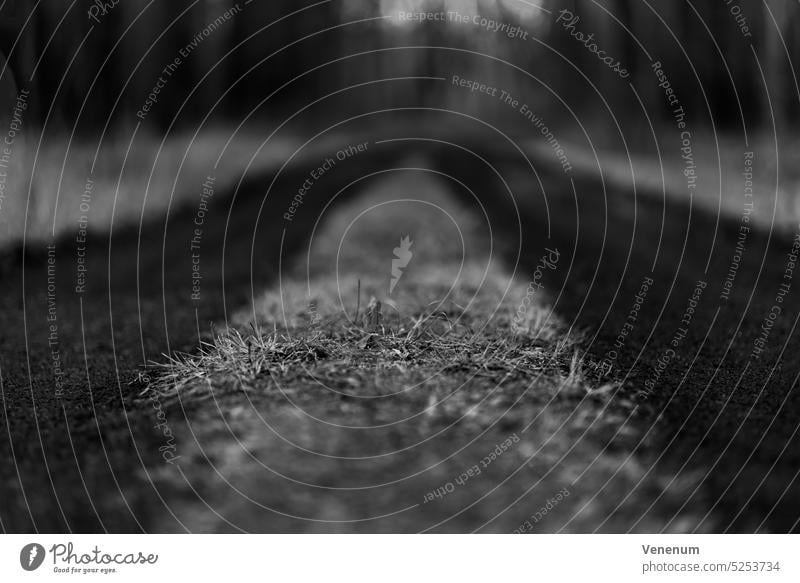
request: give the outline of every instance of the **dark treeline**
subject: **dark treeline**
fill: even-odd
[[[796,82],[791,63],[800,57],[800,4],[786,0],[714,0],[655,2],[651,0],[542,0],[536,9],[534,0],[423,1],[399,0],[254,0],[249,5],[243,0],[79,0],[73,3],[46,1],[0,0],[0,48],[9,58],[18,85],[35,95],[34,116],[49,126],[89,131],[142,121],[159,127],[193,124],[207,115],[212,122],[250,114],[268,116],[299,108],[331,92],[378,79],[467,75],[562,106],[582,113],[609,105],[619,112],[638,105],[637,93],[645,104],[666,103],[652,62],[658,62],[690,118],[734,128],[743,122],[767,124],[773,114],[780,128],[798,117]],[[355,111],[362,103],[391,105],[401,103],[471,106],[469,91],[460,97],[443,84],[419,79],[396,83],[374,83],[340,100]],[[398,23],[398,10],[469,12],[476,5],[479,14],[494,22],[521,26],[528,38],[516,38],[485,26],[448,22]],[[647,108],[654,117],[670,118],[667,106]],[[498,58],[527,71],[526,75]]]

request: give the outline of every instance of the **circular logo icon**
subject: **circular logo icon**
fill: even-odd
[[[23,547],[20,553],[20,563],[23,569],[27,571],[33,571],[40,567],[45,558],[45,550],[43,546],[37,543],[30,543]]]

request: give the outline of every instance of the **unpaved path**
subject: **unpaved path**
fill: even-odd
[[[626,428],[621,452],[607,449],[599,461],[633,458],[628,464],[609,464],[583,483],[589,486],[536,528],[550,530],[791,530],[797,519],[797,365],[793,360],[798,285],[776,300],[792,242],[751,231],[729,299],[719,298],[735,250],[739,226],[677,203],[631,196],[629,192],[605,191],[594,177],[572,179],[536,162],[541,182],[532,179],[528,163],[504,143],[481,138],[470,143],[474,154],[448,145],[414,142],[375,143],[355,163],[339,164],[314,188],[332,194],[368,173],[404,164],[409,150],[427,154],[423,166],[454,176],[474,192],[492,226],[493,252],[524,286],[546,246],[559,248],[563,263],[544,280],[559,319],[588,333],[584,346],[593,360],[602,360],[614,346],[646,277],[654,280],[613,364],[611,380],[621,380],[631,419],[615,419],[616,427]],[[69,239],[56,243],[56,282],[48,305],[47,253],[31,255],[3,271],[2,426],[2,526],[7,531],[183,530],[343,530],[418,530],[436,525],[449,530],[513,530],[563,487],[564,481],[550,474],[544,490],[526,493],[532,475],[523,473],[478,504],[470,505],[520,466],[519,458],[502,456],[505,461],[431,514],[408,511],[377,521],[342,523],[354,517],[375,516],[373,510],[410,508],[438,483],[519,426],[504,426],[422,484],[410,489],[385,488],[368,502],[351,492],[342,497],[298,490],[291,508],[261,468],[254,475],[247,448],[224,454],[231,436],[219,433],[216,467],[241,481],[257,505],[240,504],[241,495],[220,496],[225,482],[200,462],[183,468],[164,462],[165,436],[154,403],[137,399],[140,388],[134,381],[143,363],[171,350],[192,350],[214,321],[219,329],[277,285],[281,265],[300,263],[314,220],[330,197],[308,197],[285,235],[280,220],[297,188],[320,161],[301,161],[279,176],[263,207],[264,195],[274,175],[250,177],[233,199],[220,192],[203,229],[201,301],[193,303],[191,241],[197,208],[173,213],[169,222],[116,231],[111,238],[90,240],[85,294],[74,293],[75,255]],[[329,485],[338,479],[361,485],[380,475],[407,474],[408,465],[375,464],[367,475],[348,474],[335,460],[316,465],[291,457],[276,437],[265,439],[262,425],[252,423],[255,410],[275,412],[278,424],[293,435],[305,434],[307,450],[322,444],[336,452],[336,432],[320,431],[264,401],[254,408],[246,394],[230,394],[221,401],[223,414],[256,432],[240,436],[259,455],[280,450],[279,464],[302,478]],[[221,415],[213,399],[162,406],[182,461],[196,460],[194,441],[186,437],[194,424],[210,427],[201,437],[210,440]],[[474,436],[474,428],[458,432],[424,454],[408,456],[407,464],[434,463]],[[56,399],[48,316],[55,305],[59,358],[65,374],[64,398]],[[384,421],[365,399],[336,411],[342,421],[373,415],[376,426]],[[779,302],[780,310],[757,358],[752,355],[765,319]],[[407,436],[386,434],[383,441],[362,444],[374,456],[387,444],[401,450]],[[708,282],[688,325],[683,321],[698,281]],[[350,187],[343,199],[365,190]],[[466,198],[465,191],[453,186],[454,196]],[[553,466],[534,467],[537,477]],[[279,514],[260,506],[278,505]],[[503,180],[485,165],[493,163]]]

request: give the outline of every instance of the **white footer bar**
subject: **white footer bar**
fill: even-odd
[[[331,583],[438,581],[476,582],[499,581],[694,581],[701,582],[800,581],[800,538],[786,535],[533,535],[525,536],[503,535],[466,536],[450,535],[72,535],[7,535],[0,537],[0,582],[32,581],[211,581],[219,583],[238,583],[242,581],[303,581]]]

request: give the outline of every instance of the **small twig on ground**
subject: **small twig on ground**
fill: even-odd
[[[379,301],[373,296],[370,301],[364,316],[364,328],[370,332],[375,332],[381,327],[382,313],[381,314],[382,305],[380,301]]]

